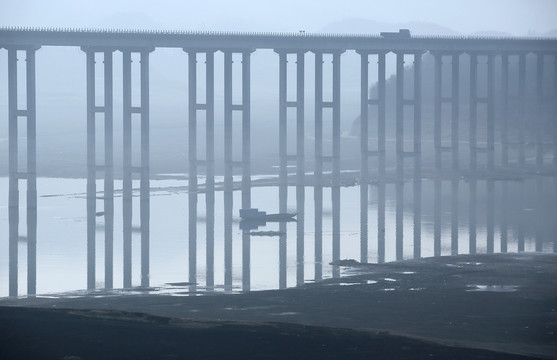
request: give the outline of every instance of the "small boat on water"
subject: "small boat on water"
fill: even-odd
[[[248,209],[240,209],[240,216],[243,221],[261,221],[261,220],[269,222],[294,221],[295,219],[296,213],[286,213],[268,214],[264,211],[260,211],[256,208],[250,208]]]

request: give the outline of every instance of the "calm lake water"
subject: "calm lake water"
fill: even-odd
[[[330,265],[333,260],[333,245],[331,188],[323,188],[322,241],[322,262],[315,264],[315,215],[314,188],[305,186],[303,230],[297,222],[286,223],[286,262],[280,260],[280,236],[249,235],[248,253],[239,225],[240,190],[234,192],[232,260],[232,285],[226,291],[259,290],[295,286],[302,282],[342,275],[342,268]],[[36,293],[45,295],[70,292],[79,295],[87,290],[87,252],[86,179],[38,178],[37,278]],[[485,180],[477,180],[475,209],[476,249],[479,254],[491,251],[488,239],[493,238],[493,252],[505,251],[501,244],[502,233],[507,233],[507,252],[519,252],[523,238],[524,251],[554,252],[557,230],[555,224],[555,181],[551,176],[523,181],[496,182],[491,190]],[[151,180],[150,215],[150,254],[149,291],[156,293],[188,294],[193,289],[189,286],[188,221],[188,205],[187,180],[181,179]],[[215,193],[214,260],[214,284],[207,288],[206,231],[205,194],[198,194],[196,292],[225,291],[224,196],[222,191]],[[459,182],[456,200],[452,198],[451,181],[441,182],[440,255],[451,255],[451,232],[458,231],[458,253],[470,253],[470,183],[463,180]],[[360,186],[353,186],[340,189],[340,259],[360,259],[361,224],[360,213]],[[435,209],[433,180],[423,180],[422,184],[421,225],[421,258],[434,256]],[[0,179],[0,217],[0,277],[0,297],[8,296],[8,178]],[[114,292],[123,287],[123,243],[121,181],[116,181],[114,229]],[[385,203],[385,261],[396,261],[396,200],[394,184],[387,184]],[[410,181],[404,188],[404,204],[402,217],[403,243],[402,252],[405,259],[414,258],[414,220],[413,187]],[[27,295],[27,252],[25,210],[25,188],[20,185],[20,213],[18,257],[18,294]],[[379,261],[377,219],[378,213],[377,188],[370,185],[368,203],[368,262]],[[275,186],[251,188],[252,207],[272,213],[279,212],[279,188]],[[139,197],[133,199],[132,286],[141,284],[139,214]],[[104,289],[104,219],[100,215],[97,219],[96,262],[96,289]],[[297,213],[296,187],[288,187],[288,211]],[[268,223],[256,231],[279,231],[279,223]],[[492,213],[486,202],[487,192],[494,191],[494,205]],[[453,214],[451,204],[457,204],[458,215]],[[98,200],[97,211],[102,211],[102,200]],[[249,266],[244,266],[245,256],[249,256]],[[102,189],[102,181],[98,180],[97,189]],[[134,188],[139,188],[139,182],[134,182]]]

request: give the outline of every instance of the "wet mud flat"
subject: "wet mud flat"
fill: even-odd
[[[557,254],[498,254],[449,256],[380,264],[359,264],[353,261],[340,262],[345,276],[286,290],[254,292],[236,295],[177,296],[155,295],[138,295],[13,299],[0,299],[1,358],[25,358],[37,351],[41,358],[66,359],[125,358],[280,358],[469,359],[557,358]]]

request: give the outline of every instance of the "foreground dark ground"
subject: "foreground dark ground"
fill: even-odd
[[[131,358],[248,358],[431,359],[492,359],[557,358],[557,254],[500,254],[496,255],[466,255],[415,260],[377,265],[346,264],[350,276],[286,290],[255,292],[238,295],[192,296],[133,295],[47,299],[0,299],[0,334],[0,358],[84,359]]]

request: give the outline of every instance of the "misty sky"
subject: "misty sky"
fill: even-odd
[[[153,28],[207,30],[299,31],[316,32],[333,22],[349,18],[360,18],[389,23],[403,23],[412,21],[435,23],[465,34],[481,31],[503,31],[515,35],[538,34],[557,29],[557,0],[361,0],[283,0],[279,1],[221,0],[180,1],[172,0],[103,0],[87,1],[65,0],[1,0],[0,25],[17,26],[95,27]]]

